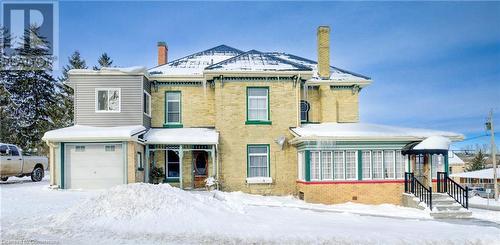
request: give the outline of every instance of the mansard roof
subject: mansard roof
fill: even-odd
[[[212,65],[205,68],[206,70],[227,71],[313,71],[310,67],[277,57],[268,53],[264,53],[256,50],[251,50],[247,52]]]
[[[220,45],[215,47],[199,52],[171,61],[166,64],[162,65],[149,69],[149,73],[153,75],[155,74],[174,75],[202,75],[203,71],[206,67],[211,65],[236,56],[241,54],[245,52],[226,45]]]

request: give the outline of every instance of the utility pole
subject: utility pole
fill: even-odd
[[[493,109],[490,110],[489,118],[488,122],[486,124],[487,129],[489,129],[491,133],[490,132],[491,140],[491,154],[493,166],[493,174],[494,192],[494,196],[496,201],[498,201],[499,197],[499,190],[497,180],[498,180],[497,171],[496,152],[496,148],[494,134],[493,112]]]

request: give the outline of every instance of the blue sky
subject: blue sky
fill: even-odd
[[[103,52],[107,52],[118,66],[144,65],[150,68],[156,64],[156,42],[165,40],[169,47],[169,60],[177,58],[221,44],[226,44],[242,50],[284,51],[316,60],[316,28],[320,25],[328,25],[332,28],[331,41],[331,63],[336,66],[370,76],[375,82],[360,93],[360,121],[412,127],[422,127],[460,132],[472,137],[485,134],[484,123],[490,107],[495,110],[496,131],[500,131],[500,2],[408,2],[404,3],[384,2],[206,2],[93,2],[63,1],[59,3],[60,19],[60,65],[64,65],[69,55],[75,50],[79,50],[90,66],[95,64],[98,56]],[[466,145],[489,143],[489,137],[483,137],[453,145],[456,150]]]

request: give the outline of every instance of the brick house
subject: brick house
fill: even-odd
[[[283,52],[242,51],[224,44],[168,62],[168,45],[158,42],[158,65],[148,70],[137,68],[105,68],[99,71],[83,70],[70,70],[68,83],[75,91],[75,126],[47,132],[43,138],[50,147],[51,184],[60,188],[103,188],[123,183],[152,182],[151,171],[157,166],[165,174],[161,181],[186,189],[204,188],[204,179],[213,176],[221,190],[270,195],[296,195],[310,202],[335,203],[350,201],[373,204],[384,203],[401,204],[405,185],[405,172],[414,173],[413,177],[425,186],[432,187],[438,172],[447,172],[447,147],[425,147],[426,138],[439,137],[454,141],[463,140],[463,135],[450,132],[379,125],[359,122],[359,97],[372,82],[369,77],[338,68],[330,65],[330,52],[329,27],[318,27],[318,62]]]

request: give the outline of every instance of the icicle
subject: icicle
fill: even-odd
[[[203,80],[202,85],[203,85],[204,97],[206,97],[207,93],[207,81],[205,80]]]

